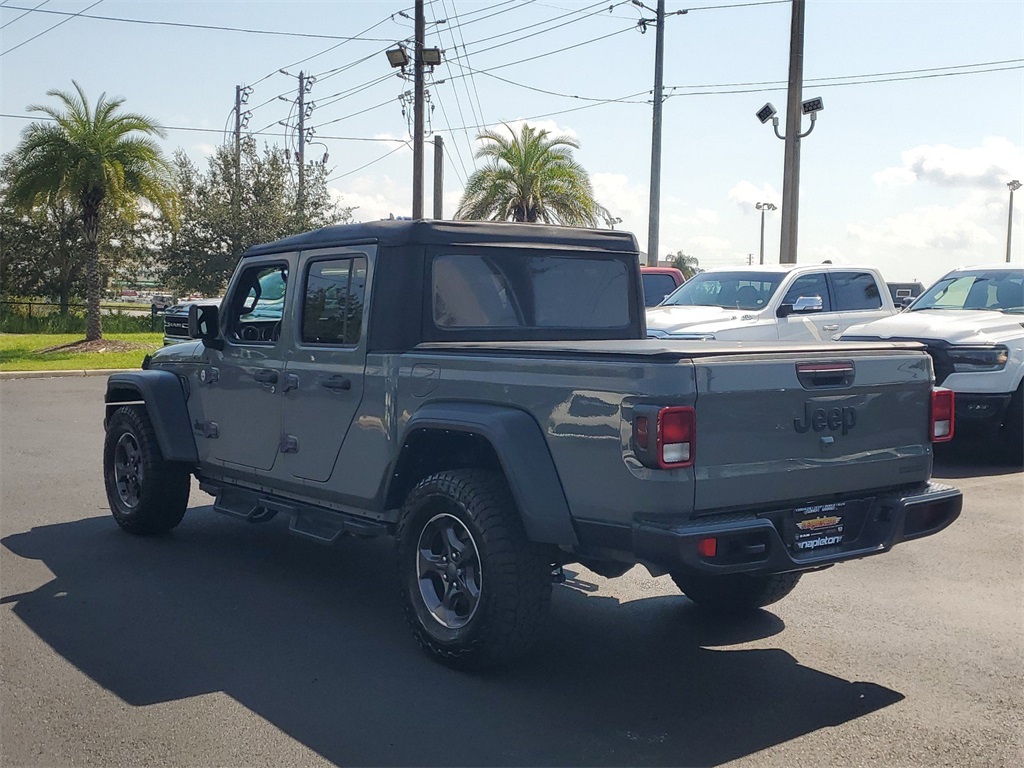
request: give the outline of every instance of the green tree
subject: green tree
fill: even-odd
[[[18,145],[12,153],[13,172],[6,194],[15,206],[26,212],[64,200],[73,207],[82,225],[86,280],[87,318],[86,340],[102,339],[100,307],[102,286],[99,254],[100,228],[104,212],[109,210],[126,219],[138,217],[140,201],[146,201],[170,221],[174,220],[176,197],[170,165],[151,136],[163,137],[164,133],[153,121],[143,115],[121,111],[124,99],[107,99],[105,92],[91,109],[81,86],[73,82],[76,94],[52,89],[47,95],[59,99],[59,107],[31,105],[28,110],[46,114],[53,121],[33,123],[26,128]]]
[[[310,164],[306,166],[303,212],[296,212],[297,187],[284,151],[277,147],[265,147],[261,154],[250,137],[242,142],[240,179],[236,182],[233,147],[220,146],[208,160],[206,172],[202,171],[180,150],[175,154],[174,162],[181,203],[180,222],[161,258],[165,279],[179,292],[214,295],[222,291],[242,252],[251,246],[317,228],[350,221],[352,209],[339,206],[331,197],[326,185],[326,172],[322,165]],[[238,196],[238,209],[234,208],[235,192]]]
[[[700,267],[697,257],[686,255],[682,251],[678,251],[675,255],[669,257],[670,262],[670,266],[674,267],[683,272],[685,278],[689,279],[698,273],[703,271]]]
[[[584,168],[574,160],[572,149],[579,149],[579,143],[567,136],[550,136],[548,130],[537,130],[524,123],[518,135],[506,124],[509,136],[494,130],[486,130],[476,137],[484,143],[476,153],[476,158],[488,160],[487,164],[470,175],[455,217],[461,219],[532,222],[594,227],[607,218],[607,211],[595,200],[589,176]]]

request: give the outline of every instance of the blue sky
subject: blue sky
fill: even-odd
[[[805,30],[804,97],[821,96],[826,107],[802,148],[799,260],[878,265],[887,279],[930,282],[955,265],[1004,261],[1009,180],[1024,178],[1024,3],[1017,1],[807,0]],[[411,212],[409,125],[398,97],[412,87],[390,71],[383,50],[413,35],[412,2],[286,2],[5,0],[0,9],[0,152],[16,146],[30,104],[47,102],[46,91],[79,82],[93,101],[104,91],[169,127],[166,149],[182,148],[199,161],[227,136],[236,85],[251,85],[249,127],[268,143],[294,144],[295,136],[277,123],[288,120],[299,70],[318,76],[309,96],[317,105],[307,123],[317,129],[311,159],[329,150],[330,185],[361,221]],[[590,171],[599,200],[646,246],[655,32],[640,33],[638,21],[653,14],[627,2],[554,0],[433,0],[426,11],[428,43],[444,49],[447,62],[432,73],[430,126],[446,140],[445,214],[451,216],[473,163],[477,127],[528,121],[578,140],[577,159]],[[783,143],[753,115],[766,101],[785,107],[791,9],[789,2],[668,2],[667,11],[690,11],[667,19],[660,253],[687,252],[708,268],[758,259],[760,217],[755,202],[782,202]],[[1014,259],[1024,262],[1024,193],[1015,198]],[[766,262],[778,261],[779,220],[777,211],[766,218]],[[432,148],[426,152],[427,212],[431,211]]]

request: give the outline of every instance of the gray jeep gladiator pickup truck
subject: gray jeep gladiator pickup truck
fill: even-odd
[[[475,222],[393,221],[328,228],[252,248],[242,257],[221,304],[190,306],[190,341],[165,347],[146,359],[141,370],[113,374],[106,392],[104,477],[112,513],[122,529],[135,534],[165,533],[183,520],[193,474],[221,512],[255,523],[285,513],[293,532],[328,544],[345,535],[395,537],[402,600],[413,634],[430,656],[453,666],[478,667],[507,661],[527,650],[539,632],[563,565],[577,562],[610,578],[641,562],[655,575],[669,573],[686,596],[709,609],[735,611],[765,606],[790,593],[802,575],[938,532],[959,516],[961,492],[930,483],[934,442],[952,432],[952,392],[934,389],[931,359],[916,343],[685,342],[647,339],[636,241],[626,232]]]

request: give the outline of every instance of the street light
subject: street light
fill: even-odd
[[[1007,183],[1009,191],[1008,227],[1007,235],[1006,258],[1008,264],[1011,260],[1011,246],[1012,224],[1013,198],[1013,193],[1021,187],[1021,182],[1018,180],[1013,180]]]
[[[755,208],[761,211],[760,247],[760,264],[764,265],[764,241],[765,219],[765,211],[774,211],[778,207],[771,203],[765,203],[757,202]]]
[[[389,62],[393,68],[406,67],[410,61],[408,54],[404,46],[400,45],[395,48],[386,51],[386,55]]]

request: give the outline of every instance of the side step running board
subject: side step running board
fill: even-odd
[[[321,543],[332,544],[344,534],[350,534],[365,537],[377,536],[388,532],[387,524],[344,513],[303,504],[248,490],[201,483],[201,490],[215,496],[214,510],[251,523],[267,522],[280,512],[290,516],[289,531]]]

